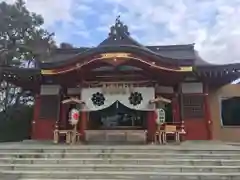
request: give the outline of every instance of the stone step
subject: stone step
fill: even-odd
[[[196,166],[194,165],[211,166],[240,166],[240,160],[231,159],[233,160],[225,159],[208,159],[204,160],[200,159],[139,159],[141,158],[135,159],[107,159],[97,158],[89,159],[85,158],[81,159],[73,158],[65,158],[63,159],[59,158],[55,159],[53,158],[49,159],[45,158],[0,158],[0,164],[128,164],[157,165],[191,165]]]
[[[114,148],[110,148],[94,149],[88,148],[70,149],[71,145],[69,148],[55,149],[7,149],[1,149],[0,147],[0,153],[12,153],[16,152],[21,153],[135,153],[136,151],[139,153],[164,153],[183,154],[240,154],[240,150],[201,150],[181,149],[170,149],[158,148],[140,149],[134,148],[136,149],[130,149]]]
[[[141,153],[137,152],[133,153],[37,153],[39,152],[31,153],[12,152],[8,153],[0,153],[0,158],[4,157],[27,158],[134,158],[157,159],[166,159],[170,158],[181,159],[187,159],[185,158],[192,159],[240,159],[240,154],[184,154],[164,153],[160,153],[162,152],[156,153]]]
[[[202,172],[229,173],[233,173],[240,172],[240,166],[197,166],[175,165],[150,165],[128,164],[76,164],[0,164],[0,169],[2,170],[31,171],[53,171],[51,172],[58,171],[82,171],[80,172],[87,171],[110,171],[108,172],[115,171],[132,171],[157,172],[196,172],[194,173]]]
[[[100,178],[95,179],[83,178],[85,179],[80,178],[82,179],[79,178],[75,179],[57,179],[60,180],[127,180],[124,178],[125,179],[122,178],[114,179],[110,177],[108,179],[104,178],[106,179],[98,179]],[[54,179],[50,179],[44,178],[45,179],[41,178],[36,178],[38,179],[34,178],[19,178],[21,179],[18,178],[17,180],[52,180]],[[135,180],[133,179],[131,178],[131,180]]]
[[[60,180],[61,179],[126,179],[145,180],[149,179],[154,180],[239,180],[240,174],[239,172],[235,173],[208,173],[204,172],[194,173],[186,172],[188,173],[160,172],[155,172],[133,171],[103,171],[99,172],[93,171],[53,171],[55,172],[49,171],[40,172],[38,171],[0,171],[0,173],[1,173],[9,175],[17,175],[18,179],[23,179],[23,178],[27,179],[31,178],[38,179],[52,179],[52,180],[56,179]]]

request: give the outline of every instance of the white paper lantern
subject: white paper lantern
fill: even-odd
[[[157,117],[156,118],[156,122],[157,124],[161,124],[165,123],[166,118],[165,114],[165,110],[161,108],[162,109],[156,109],[156,113]]]
[[[72,109],[70,113],[70,117],[69,121],[72,125],[76,125],[78,123],[79,119],[79,111],[76,109]]]

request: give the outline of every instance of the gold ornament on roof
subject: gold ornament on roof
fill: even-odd
[[[103,53],[102,55],[101,53],[101,58],[104,58],[102,59],[107,58],[125,58],[130,57],[130,54],[128,53]]]

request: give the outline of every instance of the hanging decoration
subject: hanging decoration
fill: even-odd
[[[139,105],[139,103],[140,105],[143,99],[142,94],[138,92],[132,92],[130,95],[129,100],[130,104],[134,105],[135,106]]]
[[[73,125],[76,125],[78,123],[79,119],[79,111],[78,110],[74,108],[74,109],[71,110],[70,113],[69,123]]]
[[[94,105],[96,106],[100,106],[104,105],[105,99],[104,95],[102,93],[98,92],[93,94],[91,99]]]
[[[118,98],[119,102],[125,106],[131,109],[147,111],[150,111],[155,109],[155,104],[153,104],[149,103],[150,100],[155,97],[155,92],[154,88],[150,87],[134,87],[134,91],[130,92],[129,93]]]
[[[161,108],[160,109],[156,109],[155,113],[156,111],[156,123],[159,125],[164,124],[166,120],[165,110]]]
[[[150,103],[150,99],[151,100],[155,98],[155,91],[153,87],[134,87],[134,91],[132,92],[129,91],[125,93],[121,93],[121,92],[117,93],[115,90],[115,93],[103,93],[102,88],[103,87],[98,87],[94,88],[83,88],[81,92],[82,101],[85,103],[83,109],[81,110],[86,111],[96,111],[104,109],[109,107],[117,101],[123,105],[131,109],[147,111],[155,110],[155,103]],[[116,104],[116,108],[118,108],[118,104]]]

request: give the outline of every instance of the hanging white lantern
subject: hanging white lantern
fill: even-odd
[[[165,110],[161,108],[160,109],[156,109],[156,123],[159,125],[164,124],[166,120]]]
[[[76,109],[72,109],[70,113],[70,119],[69,120],[70,124],[75,125],[78,123],[79,119],[79,111]]]

